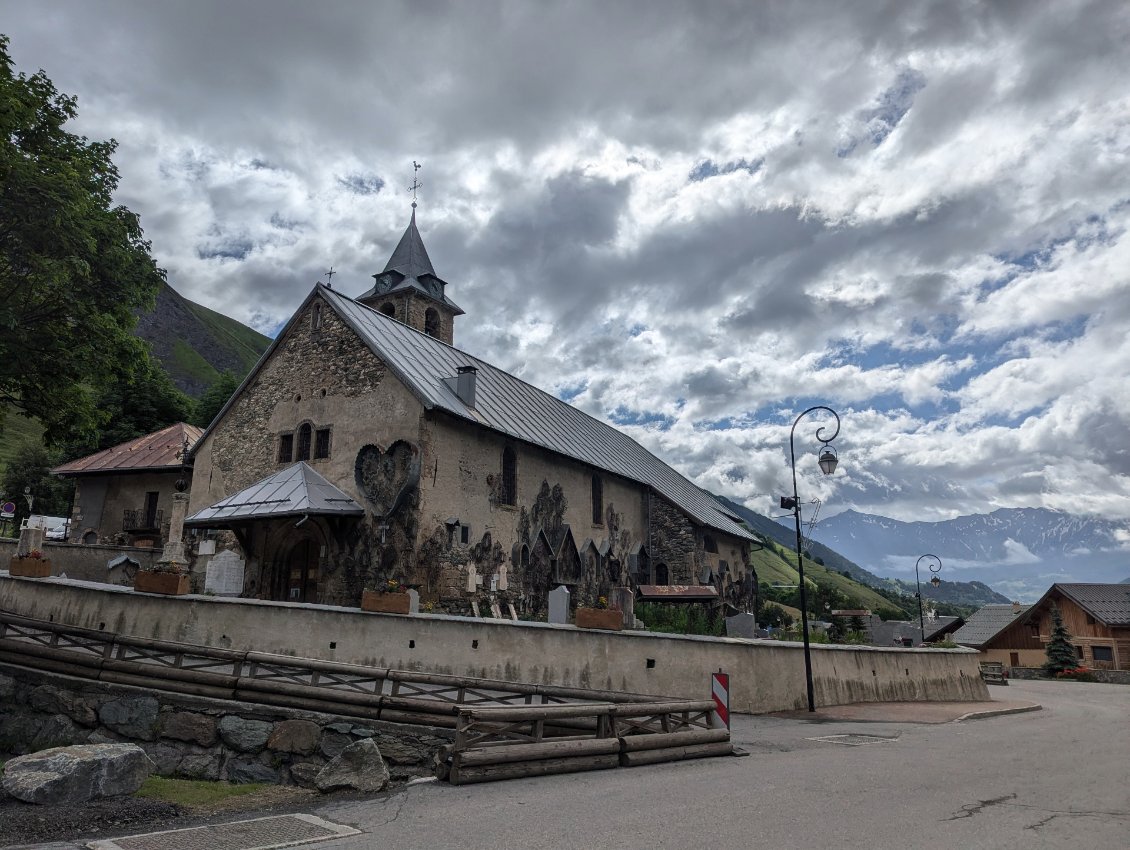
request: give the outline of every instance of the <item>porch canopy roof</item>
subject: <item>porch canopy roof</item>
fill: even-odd
[[[328,481],[304,462],[300,461],[267,477],[243,490],[195,513],[185,520],[185,526],[220,528],[246,524],[253,521],[304,515],[336,517],[362,517],[365,510],[349,496]]]

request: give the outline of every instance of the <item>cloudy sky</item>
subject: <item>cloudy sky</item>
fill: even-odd
[[[841,413],[840,472],[826,480],[815,469],[815,416],[796,429],[802,498],[821,497],[826,515],[849,507],[907,520],[934,520],[1003,507],[1040,506],[1130,520],[1130,183],[1130,9],[1124,2],[603,2],[212,2],[0,2],[0,26],[20,71],[45,70],[61,90],[79,97],[79,132],[119,140],[120,201],[139,213],[155,255],[178,292],[272,334],[331,265],[334,287],[356,296],[368,288],[408,222],[413,159],[421,163],[418,221],[433,262],[466,313],[456,326],[456,344],[621,427],[702,485],[767,513],[789,485],[788,436],[794,417],[810,405],[827,404]]]

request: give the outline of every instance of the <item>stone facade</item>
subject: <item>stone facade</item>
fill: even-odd
[[[85,682],[14,667],[0,669],[0,753],[22,754],[70,744],[134,743],[146,750],[158,775],[197,779],[294,784],[310,788],[319,770],[350,744],[367,738],[376,742],[396,784],[431,774],[434,754],[450,742],[444,730],[422,730],[391,723],[209,699],[95,682]]]
[[[160,549],[167,538],[169,521],[176,481],[183,476],[179,468],[166,472],[157,472],[79,476],[74,477],[76,486],[68,540],[78,543],[120,545],[149,545]],[[136,527],[137,522],[144,524],[148,493],[156,493],[156,510],[160,518],[155,528],[141,530]],[[131,512],[134,528],[124,520],[127,512]]]

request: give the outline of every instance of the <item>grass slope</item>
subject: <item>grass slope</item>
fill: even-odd
[[[36,444],[41,442],[44,429],[38,420],[28,418],[18,413],[12,405],[8,404],[4,408],[2,422],[0,426],[0,475],[6,469],[7,465],[18,449],[28,442]]]

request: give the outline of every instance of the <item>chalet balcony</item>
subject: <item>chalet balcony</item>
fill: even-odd
[[[137,510],[126,509],[123,513],[123,520],[122,531],[133,533],[160,533],[163,523],[163,510],[149,511],[143,509]]]

